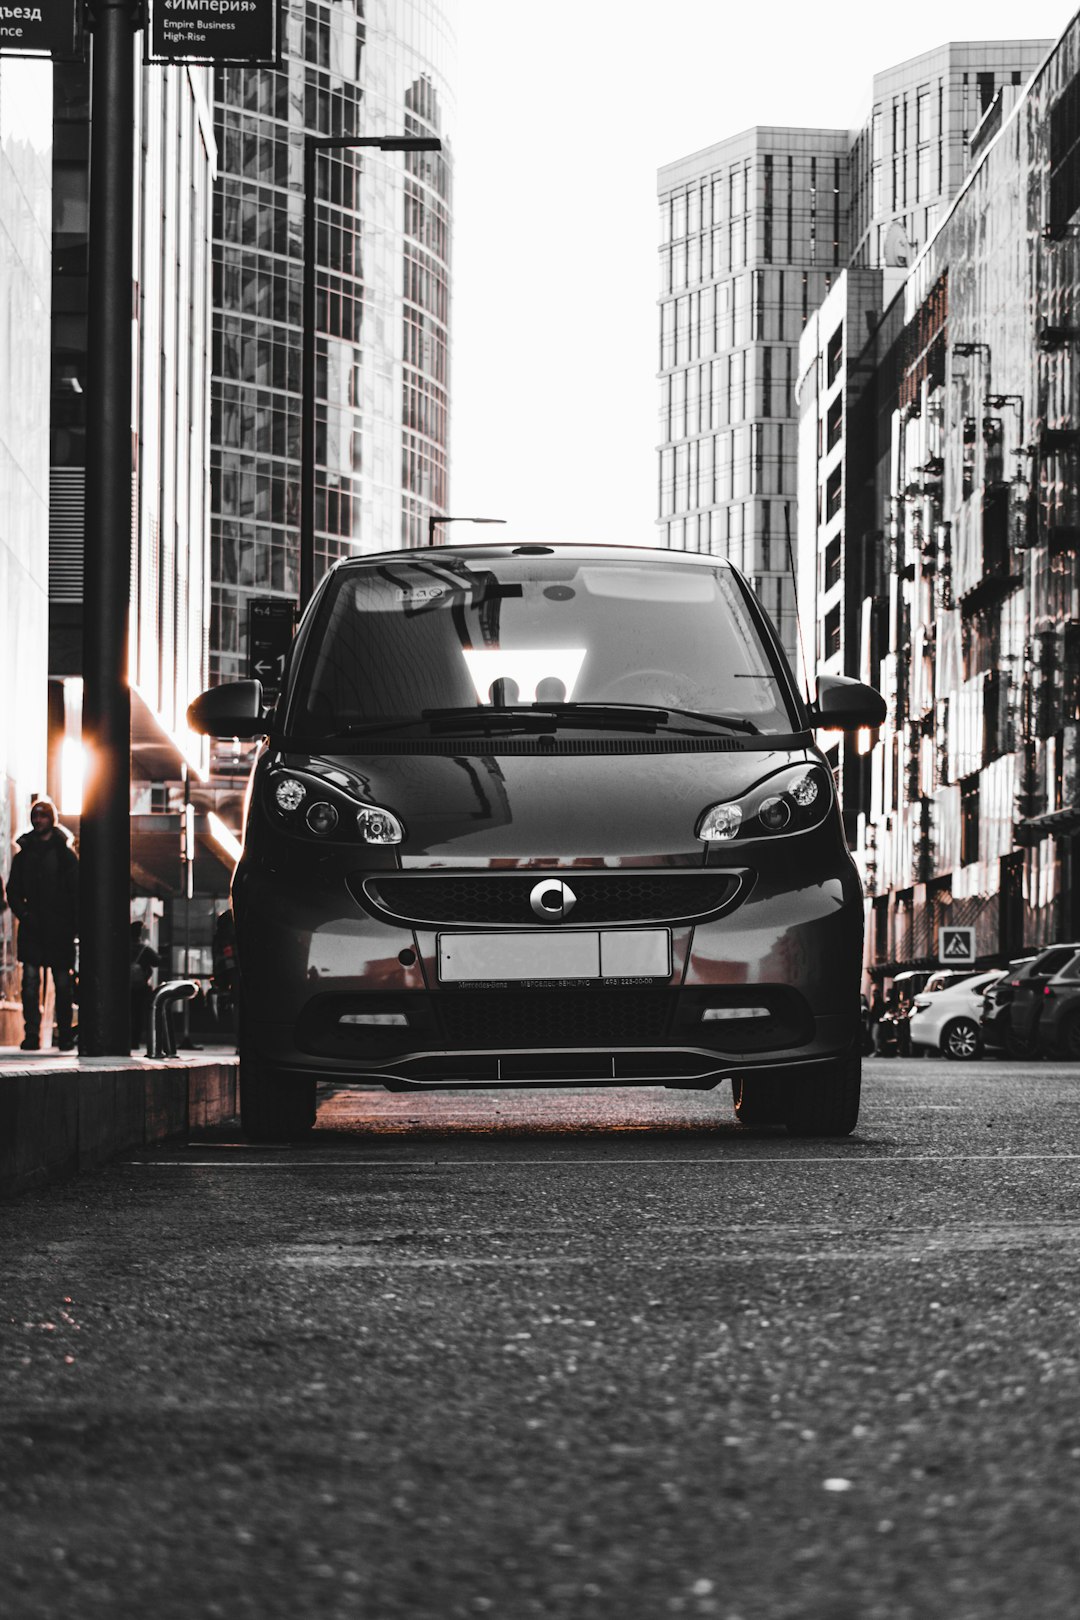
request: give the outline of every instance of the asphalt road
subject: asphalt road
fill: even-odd
[[[0,1398],[0,1610],[8,1620],[114,1617],[569,1617],[721,1616],[725,1620],[1048,1620],[1080,1612],[1080,1289],[1080,1067],[870,1061],[861,1127],[852,1140],[809,1143],[735,1126],[727,1094],[582,1090],[418,1097],[354,1091],[326,1099],[310,1146],[254,1150],[224,1133],[31,1196],[4,1208]]]

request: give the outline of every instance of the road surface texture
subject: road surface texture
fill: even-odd
[[[811,1143],[735,1126],[727,1093],[577,1089],[416,1097],[361,1091],[327,1095],[310,1145],[254,1150],[228,1130],[25,1197],[4,1209],[0,1610],[8,1620],[54,1617],[347,1617],[351,1619],[718,1616],[725,1620],[1071,1620],[1080,1610],[1080,1204],[1080,1067],[871,1060],[862,1122],[854,1139]]]

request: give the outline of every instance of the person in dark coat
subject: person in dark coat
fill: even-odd
[[[131,1041],[133,1047],[147,1043],[149,1034],[149,1020],[153,996],[151,981],[154,972],[160,964],[159,954],[144,940],[145,928],[141,920],[132,920],[131,925],[130,985],[131,993]]]
[[[54,803],[42,797],[30,809],[31,830],[19,837],[8,880],[8,901],[18,922],[17,957],[22,966],[23,1051],[39,1048],[43,969],[51,970],[55,993],[56,1036],[60,1051],[71,1051],[75,1044],[72,1028],[74,989],[75,942],[78,932],[79,871],[70,831],[59,824]]]

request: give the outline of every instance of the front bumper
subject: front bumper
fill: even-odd
[[[355,874],[346,885],[328,864],[287,874],[250,864],[240,869],[235,887],[243,1047],[276,1071],[347,1083],[378,1082],[392,1089],[587,1083],[615,1085],[656,1084],[705,1089],[732,1075],[771,1074],[829,1064],[861,1048],[859,985],[862,915],[858,892],[846,871],[795,887],[784,872],[772,887],[758,876],[735,909],[704,922],[671,924],[671,979],[632,986],[441,986],[438,976],[438,930],[399,924],[374,914],[358,901]],[[706,1009],[734,1010],[747,1005],[767,1009],[767,1017],[703,1020]],[[405,1016],[406,1024],[359,1024],[347,1021],[359,1015]]]

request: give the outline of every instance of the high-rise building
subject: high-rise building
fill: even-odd
[[[140,64],[135,71],[135,121],[132,146],[135,209],[132,248],[132,550],[129,649],[132,741],[132,892],[169,967],[187,969],[190,932],[185,896],[192,886],[195,850],[188,787],[207,769],[207,745],[186,728],[185,707],[208,681],[209,529],[210,223],[216,160],[208,68]],[[86,465],[87,259],[89,216],[90,69],[85,62],[53,67],[53,136],[51,423],[49,458],[49,787],[64,820],[78,829],[83,775],[81,741],[84,508]],[[211,856],[202,865],[217,894],[227,891],[228,870]]]
[[[796,528],[796,429],[793,403],[799,334],[848,260],[847,131],[754,128],[660,170],[660,431],[659,516],[662,544],[727,556],[752,578],[790,654],[796,645],[792,568]]]
[[[793,581],[797,517],[796,465],[798,345],[804,326],[848,264],[869,268],[908,264],[963,180],[972,156],[1047,52],[1049,41],[982,41],[946,45],[882,72],[873,81],[870,111],[859,131],[754,128],[660,169],[660,408],[658,522],[662,544],[726,555],[751,577],[793,657],[798,641]]]
[[[880,731],[844,741],[840,758],[847,825],[868,889],[867,968],[877,980],[937,963],[943,926],[971,928],[978,962],[1004,965],[1014,955],[1080,936],[1080,406],[1075,365],[1080,205],[1080,21],[1074,18],[1025,87],[998,86],[973,134],[971,168],[910,269],[852,270],[807,326],[800,357],[800,579],[804,616],[819,620],[816,668],[857,675],[881,687],[889,709]]]
[[[973,154],[996,129],[1050,49],[1052,40],[953,41],[875,74],[869,112],[851,144],[852,264],[861,267],[912,263],[920,247],[926,243],[971,166]]]
[[[216,126],[222,162],[214,213],[214,392],[211,445],[213,586],[211,677],[226,681],[246,674],[248,604],[255,597],[297,598],[298,586],[303,240],[304,135],[427,135],[442,139],[443,152],[404,154],[366,148],[320,154],[317,170],[316,578],[341,555],[426,543],[428,515],[446,512],[447,488],[453,33],[445,0],[384,0],[375,8],[356,0],[291,0],[282,69],[228,68],[217,72]]]
[[[0,657],[0,879],[7,879],[14,835],[24,827],[32,796],[46,791],[48,598],[49,277],[52,192],[51,67],[46,63],[7,61],[0,64],[0,378]],[[0,1046],[21,1038],[11,912],[0,913]]]

